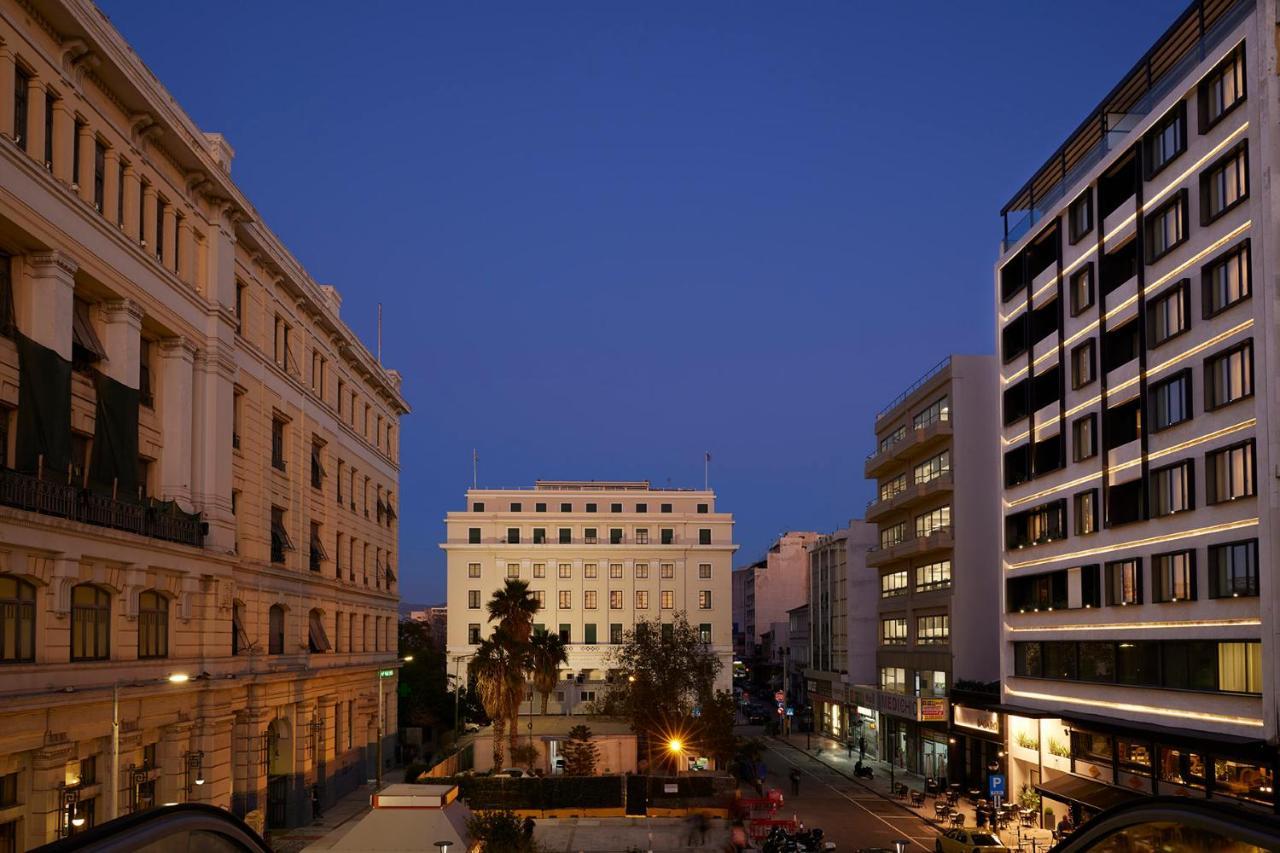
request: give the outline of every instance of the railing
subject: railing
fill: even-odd
[[[902,436],[868,454],[864,460],[868,462],[880,455],[888,452],[910,438],[931,428],[940,423],[950,423],[950,415],[948,411],[943,411],[938,418],[911,427],[904,432]]]
[[[0,470],[0,504],[20,509],[163,540],[200,547],[203,543],[203,525],[198,516],[189,516],[184,513],[168,512],[161,507],[114,499],[74,486],[54,483],[10,470]]]
[[[877,421],[899,405],[931,379],[951,364],[951,357],[947,356],[932,367],[877,413],[876,417]]]

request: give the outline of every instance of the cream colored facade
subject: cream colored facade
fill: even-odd
[[[606,684],[607,656],[622,634],[639,621],[667,621],[683,610],[690,624],[704,631],[723,664],[717,687],[728,690],[731,682],[732,642],[730,570],[734,551],[732,514],[716,512],[714,491],[651,488],[648,482],[538,481],[532,489],[469,489],[466,509],[446,515],[447,593],[450,667],[462,673],[480,638],[492,632],[484,606],[509,577],[524,579],[544,606],[534,623],[568,638],[567,680],[551,699],[548,712],[581,712]]]
[[[338,292],[314,282],[268,229],[229,176],[233,151],[224,138],[200,131],[96,8],[80,0],[0,0],[0,312],[15,319],[0,340],[0,605],[0,848],[28,849],[70,830],[152,802],[198,801],[287,825],[309,819],[309,788],[318,784],[326,801],[367,778],[365,755],[375,744],[380,690],[387,698],[384,730],[395,732],[395,678],[378,679],[395,661],[399,417],[407,411],[396,372],[383,369],[340,320]],[[92,471],[121,436],[104,437],[102,387],[134,400],[137,423],[137,472],[145,497],[174,502],[180,513],[138,502],[116,476],[107,492],[85,488]],[[43,387],[49,400],[67,402],[52,373],[22,379],[21,346],[53,365],[70,363],[70,468],[45,463],[60,457],[57,419],[34,432],[24,424]],[[113,749],[113,685],[118,692],[118,752]],[[184,685],[166,680],[176,672],[191,676]]]

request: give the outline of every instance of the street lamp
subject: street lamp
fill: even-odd
[[[108,821],[119,816],[120,749],[119,691],[122,683],[117,679],[112,685],[111,773],[111,783],[108,787]],[[168,683],[178,685],[187,683],[191,677],[182,671],[169,674],[166,679]],[[145,682],[131,682],[129,686],[136,684],[145,684]],[[207,678],[207,673],[197,677]]]
[[[184,754],[186,789],[186,793],[189,799],[196,786],[201,786],[205,784],[202,767],[204,751],[191,751]]]

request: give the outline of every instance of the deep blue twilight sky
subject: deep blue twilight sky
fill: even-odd
[[[384,363],[402,371],[413,412],[402,424],[400,572],[405,601],[443,598],[443,514],[461,506],[478,446],[482,486],[528,486],[536,478],[650,478],[656,485],[701,486],[703,450],[710,450],[719,508],[736,514],[739,565],[756,557],[785,529],[831,530],[860,513],[873,489],[861,476],[875,410],[946,353],[993,349],[992,268],[1000,235],[999,209],[1177,15],[1181,0],[995,3],[699,2],[271,2],[175,3],[162,0],[100,0],[118,28],[201,127],[224,133],[238,152],[232,172],[272,228],[316,278],[342,289],[344,319],[373,347],[377,301],[384,303]]]

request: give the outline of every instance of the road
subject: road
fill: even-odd
[[[767,748],[763,759],[768,769],[767,784],[784,791],[786,803],[778,815],[790,817],[794,812],[807,827],[817,826],[823,829],[827,839],[836,843],[840,852],[879,847],[893,850],[894,840],[908,840],[907,851],[934,851],[937,833],[930,825],[905,809],[839,774],[808,754],[768,738],[761,738]],[[801,771],[800,794],[792,797],[789,775],[793,767]]]

